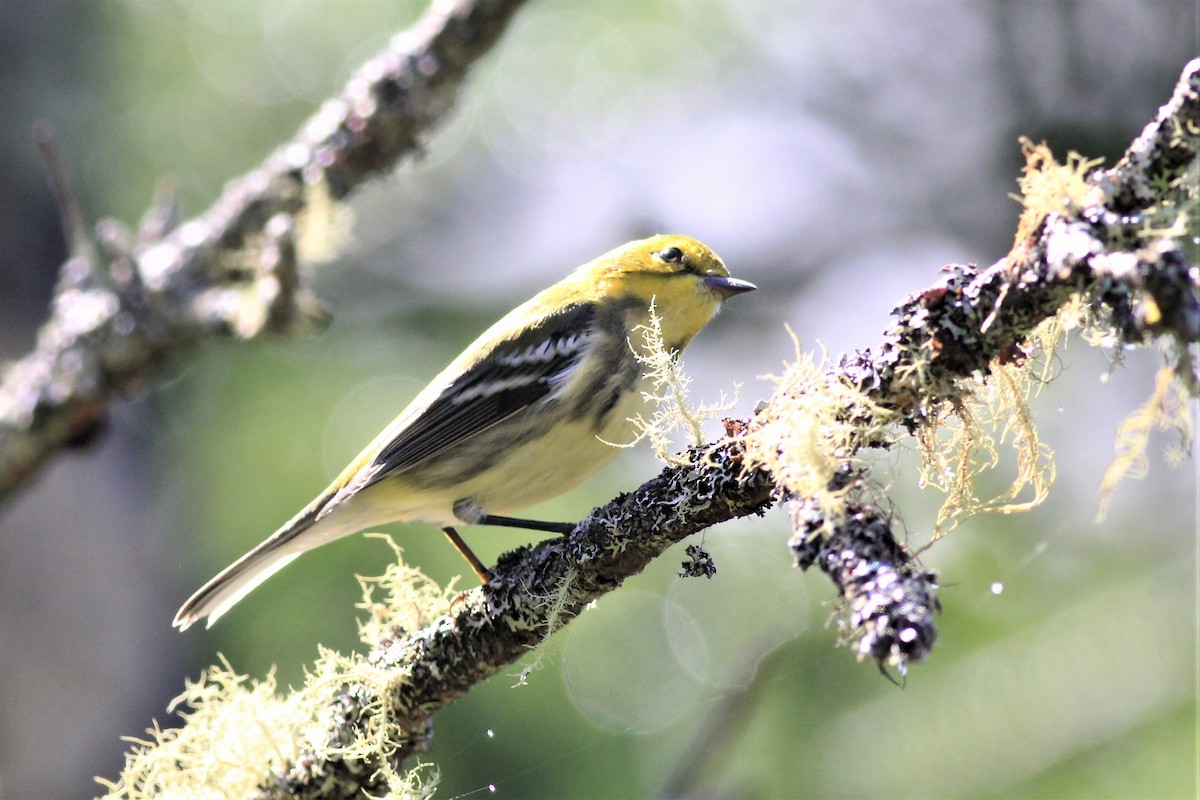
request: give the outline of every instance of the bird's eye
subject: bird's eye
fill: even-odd
[[[682,263],[683,259],[683,252],[678,248],[673,246],[665,248],[657,253],[658,258],[667,263]]]

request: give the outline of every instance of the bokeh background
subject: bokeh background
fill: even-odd
[[[1111,162],[1165,100],[1185,61],[1200,51],[1194,0],[837,2],[822,0],[534,0],[479,70],[422,158],[354,197],[351,236],[336,262],[312,267],[312,282],[337,315],[331,329],[315,339],[212,344],[115,409],[108,435],[87,451],[62,455],[0,514],[0,795],[7,798],[88,796],[120,769],[125,737],[173,720],[163,706],[221,652],[239,670],[295,682],[318,645],[353,648],[357,574],[379,574],[391,551],[359,536],[300,559],[210,630],[172,631],[173,611],[201,583],[295,512],[482,327],[575,265],[627,239],[664,230],[701,237],[762,291],[737,299],[686,353],[698,398],[712,399],[742,383],[737,410],[747,414],[793,351],[788,324],[805,348],[838,352],[874,345],[893,304],[933,282],[943,262],[990,262],[1006,253],[1014,227],[1019,134]],[[439,796],[572,797],[1188,797],[1197,794],[1197,462],[1169,469],[1157,438],[1148,476],[1121,485],[1105,521],[1096,521],[1097,490],[1120,419],[1148,396],[1160,356],[1140,350],[1119,355],[1074,343],[1061,353],[1056,379],[1033,402],[1041,432],[1057,453],[1059,480],[1045,506],[1023,516],[974,518],[923,557],[945,582],[938,648],[899,688],[834,644],[832,585],[790,568],[783,513],[710,530],[702,539],[719,566],[711,581],[675,577],[683,552],[669,554],[557,636],[527,687],[502,674],[438,717],[433,758],[443,775]],[[372,52],[419,14],[421,3],[270,0],[59,2],[3,0],[0,24],[0,358],[14,358],[31,346],[63,254],[58,218],[28,131],[38,118],[54,125],[89,214],[137,222],[159,178],[173,177],[190,217],[287,135]],[[568,520],[652,475],[658,465],[638,451],[535,514]],[[917,544],[925,541],[940,497],[918,489],[911,446],[877,464]],[[464,571],[458,557],[430,527],[395,528],[408,557],[441,582]],[[529,538],[526,533],[479,529],[466,534],[485,561]]]

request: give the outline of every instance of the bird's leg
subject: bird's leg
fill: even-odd
[[[474,501],[468,498],[464,498],[455,502],[452,508],[455,517],[467,524],[500,526],[558,533],[569,533],[575,529],[576,523],[550,522],[494,515],[486,513],[482,507]]]
[[[541,531],[560,533],[564,534],[572,531],[577,527],[576,523],[565,523],[531,520],[486,514],[474,521],[474,524],[500,526]]]
[[[492,579],[493,575],[473,552],[453,527],[445,527],[441,529],[451,543],[470,565],[483,584],[487,583]]]

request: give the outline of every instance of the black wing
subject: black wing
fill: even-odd
[[[537,325],[508,340],[498,343],[486,357],[456,379],[386,446],[376,456],[369,483],[403,470],[495,425],[539,401],[549,398],[581,359],[593,331],[596,309],[593,304],[578,304],[546,317]]]

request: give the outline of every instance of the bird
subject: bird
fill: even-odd
[[[636,417],[647,408],[650,384],[635,350],[638,327],[657,323],[667,352],[681,352],[730,297],[756,289],[753,284],[732,277],[722,261],[709,247],[688,236],[662,234],[624,244],[590,261],[508,313],[466,348],[313,500],[283,526],[197,590],[179,610],[172,624],[182,631],[204,618],[208,627],[256,587],[305,552],[371,527],[399,521],[428,523],[441,528],[484,584],[493,577],[456,531],[458,524],[497,525],[561,533],[573,530],[575,524],[521,519],[507,515],[567,491],[621,452],[615,444],[637,437]]]

